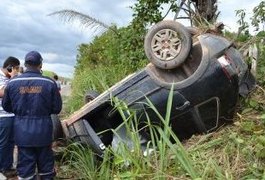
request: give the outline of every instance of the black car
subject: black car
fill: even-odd
[[[153,124],[161,124],[159,119],[152,109],[145,106],[147,98],[151,101],[162,116],[166,114],[166,105],[169,93],[173,86],[173,100],[170,124],[173,131],[180,140],[186,139],[197,133],[206,133],[215,130],[225,123],[232,122],[238,98],[239,90],[243,93],[247,93],[253,84],[249,84],[249,77],[253,78],[249,73],[248,68],[239,52],[232,43],[220,35],[209,33],[205,33],[194,35],[194,29],[187,28],[175,21],[162,21],[151,28],[145,39],[145,51],[150,63],[143,69],[125,78],[98,96],[93,92],[86,95],[89,102],[67,119],[62,121],[63,130],[66,137],[89,145],[97,154],[102,154],[106,146],[113,144],[113,131],[108,130],[117,128],[123,121],[121,115],[117,111],[113,111],[113,105],[111,99],[114,97],[126,103],[129,108],[135,110],[139,119],[139,126],[145,123],[146,119],[143,113],[147,112]],[[148,137],[143,130],[143,136],[148,142]]]

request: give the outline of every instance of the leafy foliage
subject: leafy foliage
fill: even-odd
[[[73,96],[69,100],[67,108],[70,113],[77,109],[83,105],[83,97],[86,91],[91,90],[97,90],[98,92],[102,92],[110,87],[123,78],[127,75],[133,72],[146,65],[147,61],[144,56],[143,47],[140,52],[136,50],[131,52],[127,46],[130,46],[129,39],[131,32],[130,28],[122,28],[118,29],[115,27],[112,28],[120,34],[118,35],[110,30],[107,31],[100,36],[95,38],[90,44],[81,44],[78,48],[77,65],[76,63],[74,78],[72,82],[72,92]],[[143,59],[139,59],[135,62],[136,56],[142,56]]]
[[[265,47],[264,43],[265,35],[260,34],[261,37],[259,38],[261,39],[258,45],[259,53],[258,65],[257,74],[257,78],[260,84],[260,85],[265,86],[265,78],[264,80],[265,74]]]
[[[89,27],[93,30],[97,31],[97,30],[102,32],[107,29],[111,29],[114,33],[116,31],[110,27],[106,24],[88,15],[72,10],[61,10],[52,13],[48,15],[51,16],[55,15],[59,16],[63,21],[69,22],[72,22],[76,20],[80,22],[81,25],[88,28]]]
[[[239,18],[239,20],[237,22],[239,25],[240,26],[238,30],[238,36],[242,33],[240,32],[244,32],[249,26],[247,22],[245,20],[246,14],[245,10],[241,9],[240,10],[236,10],[236,16],[240,17]]]
[[[45,76],[52,78],[53,78],[53,77],[55,73],[51,71],[45,70],[44,70],[42,74]]]
[[[251,24],[256,28],[256,31],[258,31],[261,23],[264,27],[265,21],[265,1],[261,1],[260,4],[253,9],[253,14],[254,14],[252,18]]]

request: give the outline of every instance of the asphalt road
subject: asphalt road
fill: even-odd
[[[62,85],[61,88],[61,95],[64,96],[70,96],[71,94],[71,86],[69,85]]]

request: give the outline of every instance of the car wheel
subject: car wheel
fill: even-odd
[[[97,91],[93,90],[88,90],[90,91],[87,91],[84,97],[84,102],[87,103],[91,101],[97,97],[98,95],[99,97],[99,93]]]
[[[191,35],[187,29],[181,24],[175,21],[171,21],[167,20],[168,21],[162,21],[153,26],[146,35],[144,45],[146,55],[150,62],[159,68],[166,69],[173,69],[180,66],[184,62],[188,56],[191,49],[192,42]]]
[[[197,27],[187,27],[188,32],[192,35],[191,36],[199,35],[200,31]]]
[[[89,146],[93,149],[93,151],[99,155],[102,155],[104,150],[105,150],[105,146],[99,137],[94,130],[90,125],[87,120],[83,119],[79,119],[81,120],[75,122],[73,125],[74,128],[76,133],[77,138],[79,138],[79,142],[82,144],[85,144]]]
[[[63,132],[62,125],[60,120],[58,116],[59,115],[53,114],[52,113],[51,117],[53,125],[53,141],[55,141],[59,139],[62,139],[64,137]]]

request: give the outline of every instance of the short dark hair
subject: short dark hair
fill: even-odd
[[[26,63],[25,61],[24,66],[27,68],[34,68],[35,69],[39,67],[40,65],[33,64],[31,63]]]
[[[20,61],[16,58],[12,56],[9,57],[5,60],[3,64],[3,68],[7,68],[9,66],[13,67],[18,66],[20,65]]]
[[[54,77],[55,80],[58,80],[58,75],[55,74]]]

